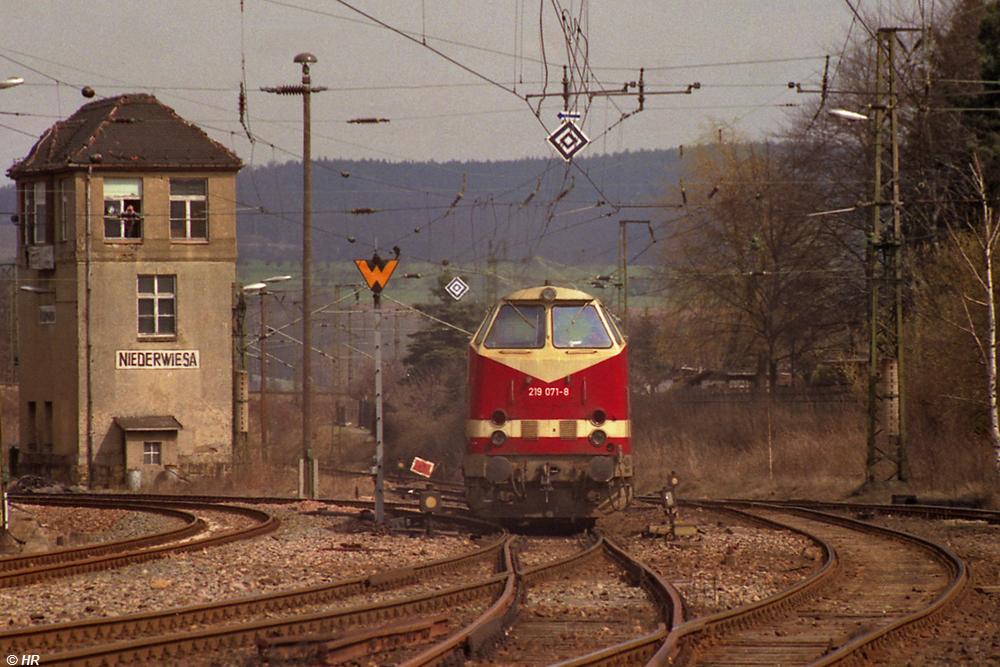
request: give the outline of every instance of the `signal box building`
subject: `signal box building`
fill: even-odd
[[[134,94],[91,102],[45,132],[28,155],[8,171],[18,190],[18,324],[21,439],[19,473],[43,473],[68,482],[94,486],[116,486],[140,480],[145,485],[165,476],[218,471],[231,463],[233,418],[232,299],[236,257],[235,216],[235,176],[242,165],[237,156],[149,94]]]

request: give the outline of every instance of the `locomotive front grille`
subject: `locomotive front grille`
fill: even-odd
[[[521,423],[521,435],[523,439],[530,440],[538,440],[539,424],[537,420],[523,420]]]
[[[559,438],[565,440],[573,440],[577,438],[577,420],[560,420],[559,425]]]

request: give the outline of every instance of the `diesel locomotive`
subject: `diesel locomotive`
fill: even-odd
[[[601,514],[626,507],[632,497],[633,459],[630,444],[627,343],[613,318],[597,298],[579,290],[547,285],[515,291],[496,303],[469,342],[469,405],[466,448],[463,469],[468,503],[477,515],[500,520],[519,521],[555,520],[588,523]]]

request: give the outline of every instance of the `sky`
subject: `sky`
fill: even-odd
[[[302,69],[292,59],[301,51],[316,55],[311,81],[329,90],[313,95],[313,157],[400,161],[499,160],[553,155],[545,137],[560,125],[561,96],[525,99],[526,95],[561,92],[562,67],[570,62],[559,10],[586,40],[586,86],[589,91],[619,91],[643,69],[647,92],[682,91],[697,81],[702,86],[689,94],[649,95],[644,110],[614,124],[639,106],[635,96],[574,96],[570,110],[582,114],[582,129],[592,140],[582,154],[675,147],[696,142],[716,120],[732,123],[750,137],[777,131],[788,118],[790,105],[808,104],[808,96],[787,88],[790,81],[814,88],[820,81],[827,53],[835,64],[854,18],[846,0],[302,0],[19,0],[6,3],[0,28],[0,78],[23,76],[26,84],[0,92],[0,164],[6,169],[25,155],[42,131],[87,102],[79,90],[87,84],[102,98],[126,92],[150,92],[238,154],[249,165],[300,159],[302,151],[302,99],[260,92],[261,87],[299,83]],[[255,141],[251,144],[239,120],[238,101],[241,80],[249,91],[246,119]],[[851,0],[866,12],[888,11],[876,0]],[[389,118],[389,123],[355,124],[346,121],[368,117]],[[374,23],[352,7],[412,37]],[[572,90],[584,89],[577,76]]]

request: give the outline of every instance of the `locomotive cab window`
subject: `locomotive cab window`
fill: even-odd
[[[606,309],[602,308],[602,312],[615,340],[618,345],[622,345],[624,342],[624,337],[614,316]]]
[[[489,310],[479,327],[475,336],[473,344],[477,346],[481,345],[488,329],[488,325],[492,318],[495,311],[495,307]]]
[[[489,349],[503,348],[508,349],[535,349],[543,347],[545,340],[545,308],[540,305],[517,305],[509,303],[502,305],[485,340],[485,347]]]
[[[553,345],[558,348],[608,348],[612,346],[612,340],[595,307],[589,303],[581,305],[553,306],[552,311],[553,335]]]

